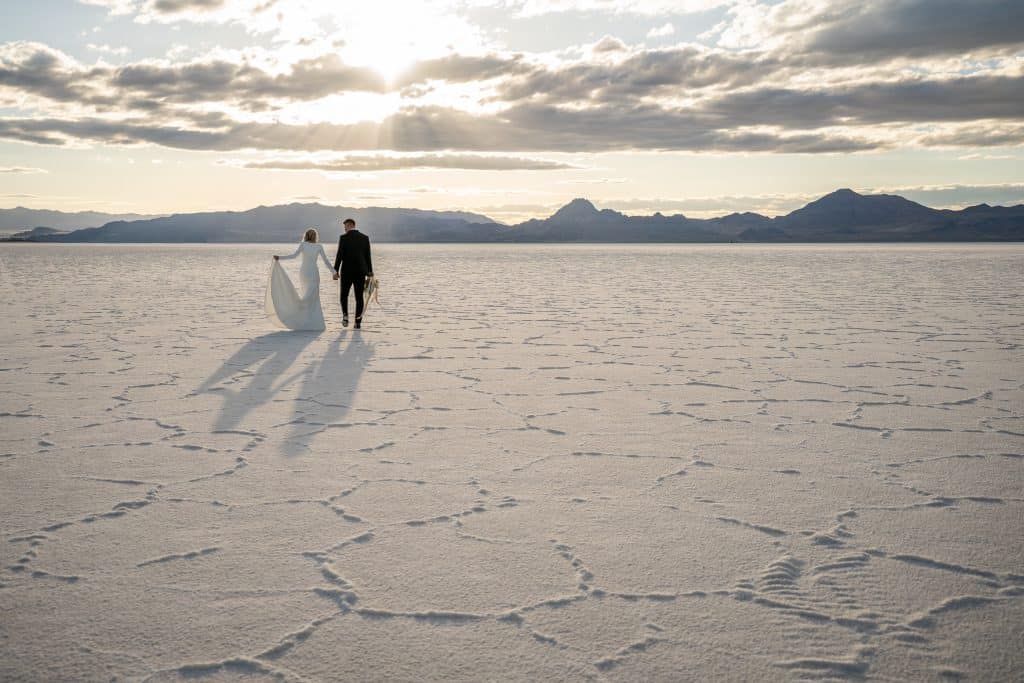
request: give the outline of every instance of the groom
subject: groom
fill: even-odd
[[[350,288],[354,288],[356,301],[355,320],[355,329],[361,329],[361,320],[364,308],[363,291],[366,278],[373,275],[369,240],[367,236],[357,230],[355,220],[347,217],[343,222],[344,232],[340,237],[334,265],[334,280],[341,279],[340,297],[343,316],[342,326],[348,327],[348,298]]]

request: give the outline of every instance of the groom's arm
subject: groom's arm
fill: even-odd
[[[365,246],[365,254],[368,271],[368,275],[373,275],[373,270],[371,258],[371,251],[370,242],[368,238],[367,238]]]
[[[343,239],[339,238],[338,246],[334,263],[334,270],[337,274],[342,260]]]

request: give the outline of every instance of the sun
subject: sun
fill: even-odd
[[[477,28],[445,7],[445,3],[377,0],[363,3],[337,3],[333,18],[338,28],[337,34],[342,44],[341,51],[346,61],[373,69],[390,82],[394,82],[401,74],[420,61],[438,57],[456,51],[474,51],[480,47],[481,41]]]
[[[422,59],[429,58],[430,53],[413,42],[404,42],[396,40],[394,36],[389,36],[386,40],[368,41],[364,44],[350,51],[357,53],[351,61],[357,61],[379,73],[389,84],[395,82],[400,75]]]

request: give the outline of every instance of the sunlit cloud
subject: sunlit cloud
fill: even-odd
[[[314,45],[330,46],[338,57],[349,63],[373,70],[386,79],[392,79],[413,63],[458,51],[472,53],[483,52],[485,44],[480,29],[457,12],[462,3],[448,2],[415,2],[387,0],[372,2],[337,2],[333,0],[148,0],[133,7],[139,22],[161,22],[231,23],[241,25],[254,34],[269,35],[283,50]]]
[[[49,172],[45,169],[32,167],[12,166],[0,166],[0,174],[44,174]]]
[[[124,14],[129,14],[136,10],[138,4],[137,0],[78,0],[81,4],[103,7],[113,14],[117,15]]]
[[[101,44],[89,43],[86,47],[90,50],[96,52],[118,56],[125,56],[131,51],[127,46],[113,47],[107,44]]]
[[[558,181],[557,184],[572,185],[596,185],[619,184],[629,183],[628,178],[593,178],[591,179],[575,179]]]
[[[658,27],[653,28],[646,34],[647,38],[657,38],[670,36],[675,33],[675,26],[670,22],[666,22],[666,23]]]
[[[1002,154],[980,153],[975,152],[958,156],[957,158],[961,160],[1024,160],[1024,157],[1018,156],[1011,154]]]
[[[544,159],[523,157],[462,154],[412,154],[408,155],[350,155],[333,158],[315,158],[293,159],[284,158],[244,162],[240,164],[243,168],[269,170],[315,170],[336,173],[384,171],[393,171],[420,168],[503,171],[518,170],[561,170],[579,168],[566,163]]]
[[[613,12],[619,14],[660,15],[669,13],[684,14],[700,12],[722,6],[733,4],[737,0],[507,0],[507,4],[516,9],[523,16],[534,16],[566,12]]]

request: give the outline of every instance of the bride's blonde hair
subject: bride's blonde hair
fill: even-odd
[[[310,228],[305,231],[303,241],[315,243],[318,241],[318,231],[314,228]]]

